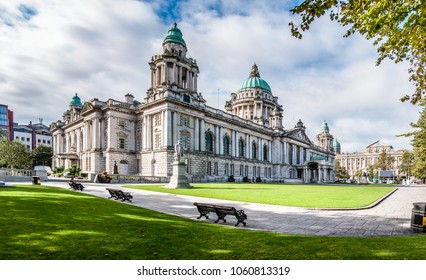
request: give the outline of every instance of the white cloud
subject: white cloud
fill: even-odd
[[[258,64],[261,77],[267,81],[284,108],[284,126],[293,127],[300,117],[305,124],[312,140],[323,122],[327,119],[332,133],[341,142],[343,151],[359,151],[379,138],[399,149],[408,147],[409,140],[393,136],[410,130],[409,124],[418,118],[418,109],[411,105],[401,103],[398,98],[414,90],[408,80],[406,65],[386,62],[379,67],[374,66],[377,53],[371,43],[358,36],[343,38],[344,30],[326,18],[318,20],[304,35],[303,41],[291,37],[288,24],[292,17],[286,9],[285,1],[191,1],[180,2],[174,6],[173,14],[181,14],[177,24],[182,31],[191,57],[196,58],[200,68],[198,87],[211,106],[223,108],[223,104],[248,76],[253,62]],[[41,116],[46,124],[60,119],[76,91],[84,102],[96,97],[104,101],[110,98],[123,100],[125,94],[129,92],[142,102],[149,86],[150,76],[148,63],[152,55],[160,53],[162,42],[171,24],[163,22],[157,13],[168,14],[162,8],[167,1],[94,0],[88,1],[28,0],[0,5],[0,103],[8,104],[15,115],[15,121],[22,123],[34,122]],[[28,19],[23,18],[21,4],[37,12]]]

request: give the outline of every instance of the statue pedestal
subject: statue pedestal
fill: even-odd
[[[186,172],[186,164],[181,162],[175,161],[173,163],[173,174],[168,185],[164,186],[164,188],[193,188],[189,183],[188,179],[185,174]]]

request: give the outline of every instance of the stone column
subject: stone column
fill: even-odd
[[[173,112],[172,116],[173,120],[173,136],[172,143],[176,143],[176,142],[181,139],[179,139],[178,128],[177,130],[178,119],[177,112]]]
[[[234,131],[234,135],[235,139],[234,144],[235,149],[234,156],[239,157],[239,133],[238,131]]]
[[[194,141],[194,151],[199,151],[200,149],[200,141],[199,137],[200,131],[199,132],[200,128],[199,130],[200,124],[199,120],[196,116],[194,119],[194,133],[193,137]]]
[[[251,158],[251,149],[250,136],[246,134],[246,158],[249,159]]]
[[[171,112],[168,110],[166,110],[165,113],[165,120],[164,118],[165,126],[165,132],[166,136],[165,140],[166,142],[166,146],[173,146],[171,132]]]
[[[205,151],[205,120],[203,119],[201,119],[201,124],[200,133],[199,138],[200,136],[200,142],[201,148],[200,146],[200,151]]]
[[[272,145],[270,140],[267,140],[267,150],[269,154],[268,157],[268,159],[271,163],[272,161]]]

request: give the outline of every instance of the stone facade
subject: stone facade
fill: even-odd
[[[392,156],[394,159],[393,168],[395,176],[404,175],[399,173],[399,167],[402,161],[402,156],[405,150],[396,150],[390,145],[378,140],[365,148],[364,152],[346,153],[336,153],[336,160],[339,161],[341,166],[347,170],[349,175],[353,178],[355,177],[355,173],[359,170],[366,174],[368,173],[368,166],[373,165],[377,163],[381,153],[385,151],[387,155]]]
[[[117,163],[120,174],[136,174],[148,177],[171,177],[173,169],[174,145],[179,139],[185,151],[182,161],[186,163],[187,176],[191,178],[227,180],[232,174],[237,180],[245,177],[273,181],[318,182],[334,180],[334,163],[333,136],[322,128],[315,144],[307,137],[304,124],[300,120],[294,128],[286,129],[282,126],[283,110],[268,84],[260,76],[257,65],[253,65],[249,78],[244,81],[236,93],[230,93],[231,98],[222,110],[208,106],[201,93],[197,92],[197,79],[199,71],[196,60],[186,57],[187,48],[181,32],[175,24],[169,31],[163,43],[163,54],[153,56],[149,63],[151,74],[151,85],[142,102],[136,101],[132,95],[126,95],[124,101],[113,100],[101,101],[95,98],[82,104],[77,95],[73,99],[62,120],[52,124],[54,148],[54,166],[70,166],[75,163],[85,172],[92,176],[102,171],[113,172],[114,163]]]

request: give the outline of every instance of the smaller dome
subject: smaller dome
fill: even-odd
[[[336,139],[334,139],[333,144],[333,146],[335,149],[339,148],[340,150],[341,146],[340,142]]]
[[[253,64],[251,72],[249,78],[244,81],[241,85],[239,90],[241,90],[249,88],[261,88],[270,93],[272,92],[270,87],[268,83],[260,77],[260,76],[257,65]]]
[[[69,105],[77,108],[81,108],[82,106],[81,100],[78,96],[77,93],[76,93]]]
[[[178,28],[176,23],[175,22],[173,26],[168,32],[168,34],[164,40],[163,44],[164,43],[168,42],[172,42],[180,44],[186,47],[186,44],[183,38],[183,36],[181,30]]]
[[[324,132],[324,130],[328,132],[329,130],[329,128],[327,123],[324,119],[324,123],[323,121],[321,128]]]

